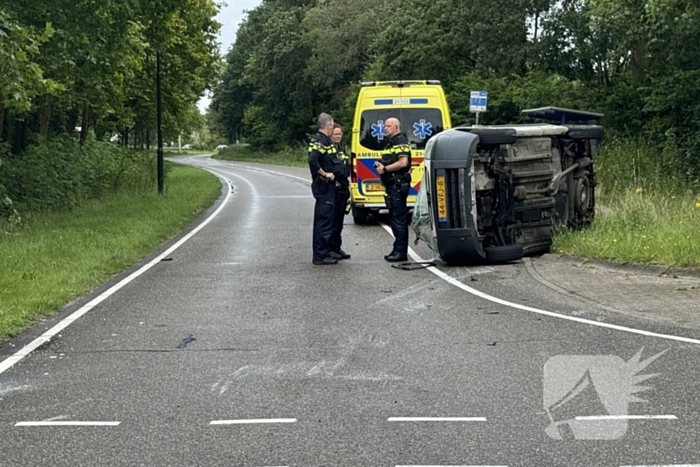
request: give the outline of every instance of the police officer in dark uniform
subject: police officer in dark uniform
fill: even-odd
[[[398,262],[407,261],[408,243],[407,200],[410,187],[411,177],[411,149],[406,136],[401,133],[399,120],[395,118],[389,118],[384,122],[386,134],[389,138],[386,148],[382,151],[382,159],[374,164],[380,176],[386,192],[385,198],[390,218],[390,225],[395,239],[392,252],[383,258],[390,262]]]
[[[348,156],[341,148],[342,135],[342,128],[339,124],[335,123],[331,138],[336,150],[336,156],[333,160],[333,172],[335,176],[335,205],[333,225],[329,246],[331,250],[330,256],[338,260],[350,259],[351,255],[342,250],[342,233],[344,217],[347,213],[348,201],[350,197],[349,182],[350,169]]]
[[[336,184],[335,175],[333,171],[334,161],[337,157],[337,151],[330,138],[333,132],[334,120],[329,114],[321,113],[318,119],[318,132],[313,138],[309,146],[308,161],[312,178],[312,192],[316,201],[315,206],[313,228],[313,265],[328,265],[337,264],[338,260],[330,255],[331,250],[329,244],[333,226],[333,221],[335,209]]]

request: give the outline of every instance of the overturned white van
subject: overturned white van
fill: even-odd
[[[565,226],[576,229],[588,226],[593,221],[595,208],[594,189],[596,183],[593,162],[592,142],[603,138],[604,128],[598,125],[525,124],[504,126],[463,126],[444,131],[430,139],[425,150],[425,170],[412,221],[412,227],[419,238],[427,243],[447,263],[463,264],[519,260],[523,255],[544,252],[550,247],[553,234],[557,228]]]

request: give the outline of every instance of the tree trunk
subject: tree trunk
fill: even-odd
[[[14,127],[13,150],[13,154],[18,154],[22,152],[26,146],[25,142],[26,136],[26,123],[24,120],[16,119]]]
[[[52,97],[50,94],[46,94],[45,97],[44,102],[41,109],[39,125],[39,133],[42,137],[46,138],[48,134],[52,101]]]
[[[89,105],[87,100],[84,100],[83,103],[82,118],[81,125],[80,142],[81,144],[85,143],[88,134],[89,124]]]
[[[2,95],[0,95],[0,141],[4,140],[3,139],[2,134],[3,134],[4,122],[4,103]]]
[[[74,106],[70,111],[68,117],[66,127],[66,131],[70,137],[74,134],[76,128],[79,115],[78,109]]]
[[[150,131],[151,130],[146,130],[146,145],[148,151],[149,149],[149,152],[151,148]]]
[[[639,85],[646,83],[646,72],[645,68],[646,64],[645,55],[645,47],[641,41],[635,41],[631,48],[630,61],[630,68],[632,73],[632,77],[635,83]]]
[[[123,143],[125,148],[128,148],[129,137],[129,133],[130,131],[128,127],[126,127],[123,136]]]

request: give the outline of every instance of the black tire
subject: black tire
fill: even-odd
[[[563,125],[570,129],[566,134],[566,137],[576,140],[596,140],[604,138],[604,127],[597,125]]]
[[[494,247],[484,247],[485,257],[486,261],[491,262],[506,262],[520,260],[524,255],[524,251],[522,245],[517,244],[513,245],[510,245]]]
[[[480,144],[487,145],[514,144],[517,140],[517,135],[514,129],[505,128],[501,129],[485,128],[472,128],[470,132],[479,136]]]
[[[352,210],[352,214],[354,223],[358,225],[365,225],[369,224],[369,210],[362,208],[354,207],[353,205]]]
[[[591,206],[592,199],[590,187],[590,183],[587,177],[576,178],[574,182],[574,189],[572,194],[570,195],[574,197],[575,212],[585,212],[589,210]]]

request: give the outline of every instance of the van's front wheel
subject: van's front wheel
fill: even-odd
[[[352,209],[352,214],[354,223],[358,225],[365,225],[369,223],[369,218],[368,220],[369,213],[369,209],[361,208],[353,206]]]

